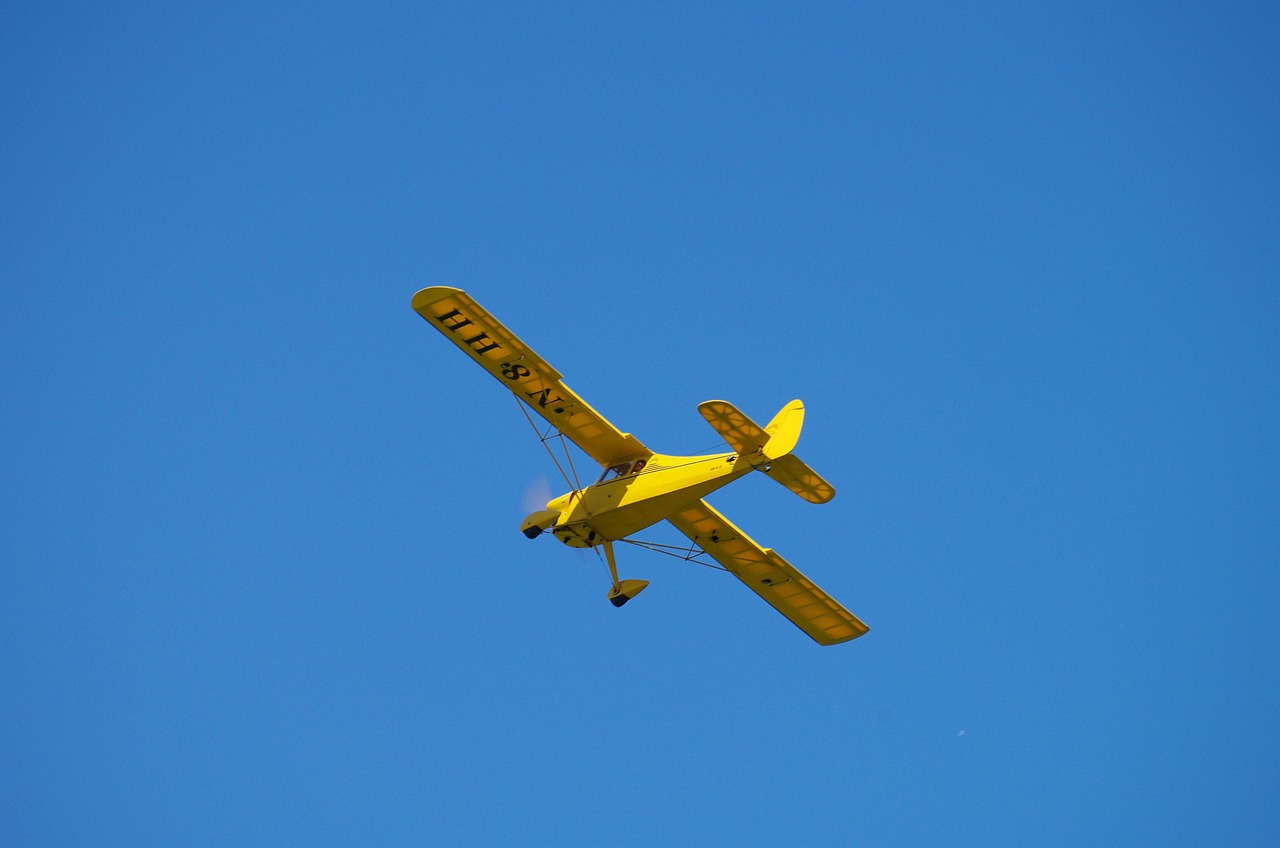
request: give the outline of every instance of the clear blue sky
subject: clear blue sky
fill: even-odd
[[[1275,629],[1280,558],[1280,13],[1267,3],[670,4],[65,3],[17,1],[0,8],[0,272],[7,303],[0,352],[3,523],[0,527],[0,843],[6,846],[477,845],[1259,846],[1280,841],[1280,662]],[[755,476],[710,499],[758,540],[777,549],[873,627],[854,643],[820,649],[729,576],[628,548],[621,571],[653,585],[622,611],[606,603],[607,577],[596,558],[518,534],[525,499],[556,475],[509,396],[408,308],[414,290],[437,284],[464,287],[553,364],[598,410],[660,452],[697,452],[717,444],[695,404],[725,397],[762,421],[795,396],[809,409],[798,453],[838,487],[836,500],[818,508]]]

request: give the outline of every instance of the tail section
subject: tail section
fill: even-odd
[[[834,497],[834,488],[792,453],[798,441],[804,419],[804,405],[799,399],[791,401],[763,428],[727,401],[713,400],[698,405],[699,412],[739,455],[799,496],[812,503],[824,503]]]

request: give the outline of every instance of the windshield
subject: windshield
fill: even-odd
[[[628,462],[611,466],[606,469],[598,482],[603,482],[619,478],[626,475],[629,471],[632,463]]]

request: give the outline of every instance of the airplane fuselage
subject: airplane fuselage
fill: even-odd
[[[549,501],[546,508],[560,514],[551,529],[556,538],[570,547],[586,548],[625,538],[658,522],[753,470],[755,466],[746,457],[723,453],[703,456],[672,456],[656,454],[630,464],[628,471],[588,486],[579,493],[571,492]]]

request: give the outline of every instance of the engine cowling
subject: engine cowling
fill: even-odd
[[[530,514],[521,525],[521,532],[530,539],[535,538],[554,525],[560,516],[560,512],[553,510],[543,510]]]

